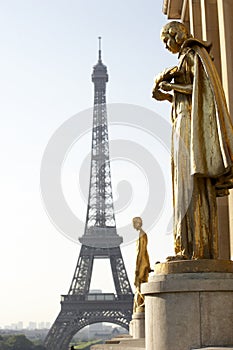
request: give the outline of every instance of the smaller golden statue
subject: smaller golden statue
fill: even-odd
[[[147,282],[148,282],[148,278],[150,270],[150,264],[149,257],[147,249],[147,234],[143,231],[142,226],[142,220],[140,217],[137,217],[133,218],[133,226],[138,232],[139,230],[139,236],[137,242],[137,251],[136,262],[135,277],[134,284],[136,288],[135,296],[134,301],[134,306],[133,311],[136,312],[143,312],[144,310],[144,297],[141,293],[141,284]]]

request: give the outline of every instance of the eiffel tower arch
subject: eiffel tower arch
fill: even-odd
[[[108,80],[107,67],[102,63],[101,50],[101,38],[99,38],[99,52],[98,63],[93,67],[92,81],[94,84],[94,102],[93,117],[92,140],[92,149],[89,194],[85,228],[83,236],[79,239],[81,246],[78,260],[68,294],[61,297],[61,310],[50,330],[45,340],[45,345],[48,350],[68,350],[69,343],[74,335],[85,326],[95,323],[102,322],[108,322],[117,324],[128,329],[132,314],[133,300],[133,295],[122,256],[120,246],[123,240],[117,233],[116,226],[113,202],[109,153],[108,129],[106,103],[106,84]],[[115,293],[90,293],[90,286],[93,269],[93,264],[95,259],[108,259],[110,263],[115,289]]]

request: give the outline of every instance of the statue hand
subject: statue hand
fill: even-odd
[[[155,78],[155,88],[157,87],[158,89],[159,84],[163,81],[165,81],[170,82],[174,77],[177,74],[178,68],[177,66],[173,66],[175,67],[165,69],[164,71],[158,74]]]
[[[172,84],[165,81],[163,81],[159,84],[159,88],[165,91],[171,91],[173,89]]]
[[[159,88],[154,88],[152,92],[152,97],[157,100],[160,101],[167,100],[172,103],[173,99],[173,96],[171,94],[165,93],[158,89]]]

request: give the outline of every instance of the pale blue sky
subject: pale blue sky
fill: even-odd
[[[154,76],[162,70],[176,63],[176,57],[167,52],[160,41],[160,31],[167,18],[162,14],[162,0],[149,0],[145,2],[137,0],[116,1],[108,0],[91,1],[37,0],[0,0],[0,36],[1,44],[0,67],[0,96],[1,133],[0,137],[1,157],[0,188],[1,229],[2,235],[0,261],[1,267],[0,278],[1,282],[0,305],[1,314],[0,326],[22,320],[26,323],[31,320],[53,322],[60,309],[60,294],[67,294],[78,258],[79,246],[61,235],[49,220],[42,204],[39,181],[41,160],[48,141],[58,127],[76,113],[93,106],[93,85],[91,81],[92,66],[97,62],[98,36],[102,35],[103,61],[108,66],[109,80],[107,87],[107,103],[124,103],[135,104],[155,111],[169,120],[169,103],[157,103],[151,99],[151,92]],[[156,260],[165,258],[170,252],[172,237],[165,237],[164,241],[155,238],[151,240],[149,248],[152,266]],[[132,283],[134,270],[135,248],[134,243],[122,248],[126,266]],[[93,287],[102,287],[97,265]],[[88,141],[86,146],[88,150],[91,146]]]

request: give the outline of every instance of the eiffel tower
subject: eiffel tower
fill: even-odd
[[[108,322],[117,324],[127,329],[131,319],[133,303],[133,295],[120,249],[120,245],[123,240],[117,233],[114,211],[109,156],[108,126],[107,121],[106,98],[106,84],[108,80],[107,67],[102,63],[101,50],[101,39],[99,36],[99,44],[98,63],[93,67],[92,81],[94,84],[94,101],[93,118],[91,168],[88,203],[84,235],[79,240],[81,244],[81,248],[77,264],[68,294],[62,295],[61,304],[61,310],[50,330],[45,340],[45,345],[48,350],[68,350],[69,343],[74,335],[85,326],[95,323],[102,322]],[[116,293],[90,293],[90,285],[93,267],[94,259],[109,259]]]

